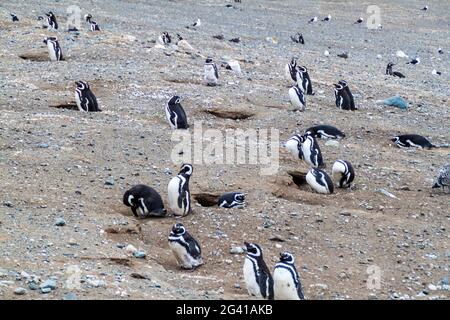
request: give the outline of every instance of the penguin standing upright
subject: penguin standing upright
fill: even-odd
[[[319,145],[317,141],[312,135],[308,134],[307,134],[303,136],[303,141],[301,144],[301,149],[304,161],[311,166],[317,168],[321,168],[325,166],[322,155]]]
[[[291,36],[291,40],[296,43],[305,44],[304,38],[302,34],[301,33],[297,33],[295,36]]]
[[[168,102],[165,109],[166,115],[167,118],[170,124],[173,129],[187,129],[189,126],[187,122],[187,117],[185,112],[183,108],[180,103],[180,97],[178,96],[173,96]]]
[[[61,48],[58,41],[57,37],[45,37],[43,41],[47,46],[51,62],[52,61],[59,61],[63,60],[63,57]]]
[[[48,28],[50,28],[56,30],[58,29],[58,24],[56,20],[56,16],[51,11],[47,13],[46,12],[47,20]]]
[[[166,213],[162,199],[158,192],[152,188],[148,186],[140,184],[132,187],[132,188],[126,191],[123,197],[123,203],[127,206],[131,207],[132,212],[134,216],[141,218],[146,218],[152,216],[164,216]]]
[[[290,62],[285,66],[285,77],[289,82],[293,83],[297,83],[297,60],[296,58],[292,58]]]
[[[280,253],[280,260],[276,265],[273,273],[274,287],[274,296],[275,300],[305,300],[299,276],[295,266],[295,262],[294,257],[291,253],[287,252]]]
[[[285,143],[286,150],[287,148],[295,158],[295,159],[299,159],[303,160],[302,145],[304,141],[304,136],[297,134],[293,136]]]
[[[205,62],[204,69],[204,79],[205,83],[209,86],[214,86],[218,84],[218,82],[219,76],[217,67],[215,63],[213,62],[212,58],[207,58]]]
[[[193,269],[203,264],[203,261],[201,255],[201,248],[198,242],[187,232],[185,227],[180,223],[176,223],[173,227],[168,238],[170,247],[176,259],[180,266],[184,269]]]
[[[334,190],[334,186],[332,181],[331,179],[325,171],[315,168],[311,168],[308,172],[306,176],[306,180],[309,186],[314,190],[319,193],[326,194],[332,194]]]
[[[358,109],[355,107],[354,98],[350,90],[348,83],[344,80],[340,80],[339,83],[339,84],[343,86],[344,90],[346,93],[349,99],[350,105],[350,111],[351,109],[353,111]]]
[[[294,110],[304,111],[306,108],[306,100],[304,95],[302,91],[298,85],[294,85],[296,86],[291,87],[288,92],[289,94],[291,104],[293,105],[295,109]]]
[[[332,175],[337,184],[339,188],[349,188],[355,177],[355,174],[353,166],[348,161],[344,160],[338,160],[333,164],[332,171]]]
[[[350,99],[343,85],[339,84],[334,84],[335,100],[336,107],[343,110],[350,110],[351,104]]]
[[[168,197],[169,205],[173,212],[177,216],[185,216],[191,213],[191,200],[189,186],[189,181],[191,176],[193,172],[193,166],[190,164],[183,164],[180,171],[176,177],[172,178],[168,185]]]
[[[243,270],[244,278],[247,288],[249,294],[257,297],[272,300],[274,299],[273,283],[273,279],[267,266],[264,261],[262,251],[259,245],[254,243],[250,243],[244,242],[246,249],[247,253],[245,259]]]
[[[92,16],[91,14],[87,14],[86,16],[85,14],[85,19],[90,25],[90,30],[93,31],[100,31],[100,27],[99,26],[96,22],[92,20]]]
[[[169,44],[172,42],[171,39],[171,37],[168,32],[163,32],[158,38],[159,42],[164,45]]]
[[[297,69],[297,82],[300,87],[301,87],[303,92],[309,95],[313,95],[315,94],[312,88],[312,84],[307,68],[304,66],[298,66]]]
[[[75,92],[75,99],[78,107],[80,111],[93,112],[98,112],[102,111],[99,108],[97,100],[95,96],[90,89],[90,87],[88,83],[83,81],[78,81],[76,82],[75,82],[77,86]]]

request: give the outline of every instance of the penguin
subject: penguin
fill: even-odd
[[[303,155],[301,146],[304,141],[304,137],[302,135],[296,134],[288,140],[285,144],[285,148],[288,149],[295,158],[303,160]]]
[[[48,28],[50,28],[56,30],[58,29],[58,24],[56,20],[56,16],[51,11],[47,13],[46,12],[47,20]]]
[[[348,161],[344,160],[338,160],[333,164],[332,171],[332,176],[339,188],[349,188],[355,177],[355,174],[353,166]]]
[[[331,15],[329,15],[322,20],[323,21],[327,22],[331,21]]]
[[[432,75],[439,75],[439,77],[442,73],[441,72],[436,70],[437,69],[433,69],[432,71]]]
[[[186,26],[186,28],[190,29],[192,27],[197,28],[195,27],[200,27],[201,25],[201,20],[199,19],[197,19],[197,21],[191,25],[190,26]]]
[[[308,95],[314,95],[315,93],[312,88],[312,84],[307,68],[304,66],[298,66],[297,69],[297,74],[296,76],[299,87],[303,89],[301,90]]]
[[[135,217],[142,218],[146,218],[152,216],[156,216],[161,217],[166,215],[166,211],[161,197],[157,191],[150,187],[145,185],[140,184],[134,186],[130,189],[126,191],[123,197],[123,203],[127,206],[131,207],[132,212]]]
[[[264,261],[262,251],[258,244],[244,242],[247,252],[245,258],[243,270],[244,278],[249,295],[270,300],[274,300],[273,279],[270,272],[265,262]]]
[[[221,195],[219,198],[218,202],[218,206],[222,208],[244,208],[245,204],[245,195],[244,193],[234,192],[229,192],[231,193],[226,193]]]
[[[95,96],[90,89],[90,87],[88,83],[83,81],[78,81],[74,83],[76,84],[75,97],[77,105],[80,111],[93,112],[100,112],[101,110],[99,109],[97,100]]]
[[[428,5],[424,6],[421,10],[423,11],[427,11],[428,9]]]
[[[185,227],[180,223],[178,223],[173,226],[168,238],[170,247],[177,261],[181,268],[191,270],[197,268],[203,264],[203,260],[201,256],[201,248],[197,240],[195,239],[187,232]]]
[[[417,57],[406,63],[407,64],[411,64],[415,65],[420,64],[421,61],[419,57]]]
[[[392,71],[392,67],[396,64],[394,64],[391,62],[389,62],[386,68],[386,75],[391,75],[395,77],[404,78],[406,77],[401,73],[396,71]]]
[[[302,34],[301,33],[297,33],[295,36],[291,36],[291,40],[295,43],[305,44],[305,42]]]
[[[350,110],[350,99],[346,92],[345,88],[340,84],[334,84],[335,98],[335,103],[337,108],[344,110]]]
[[[324,194],[332,194],[334,191],[334,187],[333,183],[331,179],[325,171],[315,168],[311,168],[308,172],[306,176],[306,180],[309,186],[314,190],[319,193]]]
[[[86,16],[85,14],[85,19],[90,25],[91,32],[92,31],[100,31],[100,29],[97,23],[98,22],[96,22],[92,20],[92,16],[91,14],[87,14]]]
[[[19,22],[19,21],[18,17],[14,14],[10,13],[10,15],[12,19],[13,22]]]
[[[281,252],[279,262],[276,263],[273,273],[274,289],[274,296],[275,300],[305,300],[299,276],[297,270],[295,266],[295,260],[293,255],[289,252]]]
[[[364,21],[362,17],[359,17],[357,21],[354,22],[354,24],[360,24]]]
[[[421,149],[427,149],[436,148],[436,146],[430,143],[425,137],[415,134],[408,134],[404,135],[400,135],[395,137],[390,140],[399,147],[403,147],[404,148],[409,147],[413,147]]]
[[[51,62],[52,61],[59,61],[63,60],[63,57],[61,48],[58,41],[57,37],[45,37],[43,41],[47,46]]]
[[[443,52],[442,48],[438,48],[438,53],[440,54],[444,54],[444,50]]]
[[[309,134],[315,137],[315,138],[334,139],[343,139],[345,136],[345,134],[337,128],[330,125],[318,125],[309,128],[305,130],[305,134]]]
[[[183,108],[180,103],[180,97],[178,96],[173,96],[168,102],[165,109],[167,119],[168,119],[170,126],[174,129],[187,129],[189,126],[187,122],[187,117],[185,112]]]
[[[306,108],[306,100],[304,95],[302,91],[297,84],[296,86],[291,87],[288,92],[289,94],[291,104],[293,105],[295,109],[293,110],[297,110],[304,111]]]
[[[190,164],[183,164],[180,171],[177,176],[171,179],[168,185],[168,197],[169,205],[175,216],[185,216],[191,213],[191,197],[189,189],[189,181],[191,176],[193,172],[193,166]]]
[[[205,62],[204,69],[204,81],[206,82],[207,86],[216,86],[218,83],[219,76],[218,74],[218,70],[216,64],[213,62],[212,58],[207,58]]]
[[[311,18],[308,23],[313,23],[318,21],[318,17],[316,16],[312,18]]]
[[[350,106],[350,110],[354,111],[358,109],[355,107],[354,99],[347,82],[344,80],[340,80],[338,83],[343,86],[344,89],[346,93],[349,98]]]
[[[171,42],[171,38],[168,32],[163,32],[162,35],[160,35],[158,39],[160,43],[164,45],[166,44],[170,44]]]
[[[311,135],[307,134],[303,136],[303,141],[301,144],[301,151],[303,156],[303,160],[308,164],[313,167],[317,168],[321,168],[325,167],[323,160],[322,154],[318,143],[316,139]]]
[[[297,60],[296,58],[292,58],[290,62],[285,66],[285,76],[288,81],[295,83],[297,83]]]
[[[442,187],[444,191],[446,186],[450,192],[450,163],[447,163],[440,169],[437,177],[432,187],[433,189],[436,188],[440,188]]]

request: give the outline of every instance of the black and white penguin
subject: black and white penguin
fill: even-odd
[[[442,187],[445,191],[445,187],[447,187],[450,192],[450,163],[447,163],[441,168],[440,169],[437,177],[432,187],[433,188],[440,188]]]
[[[311,18],[308,23],[313,23],[318,21],[318,17],[316,16],[312,18]]]
[[[297,69],[297,77],[296,75],[298,85],[302,90],[302,91],[308,95],[313,95],[315,94],[312,88],[312,84],[307,68],[304,66],[298,66]]]
[[[160,43],[164,45],[172,43],[171,42],[171,37],[168,32],[163,32],[159,37],[158,39]]]
[[[205,62],[204,69],[204,80],[207,86],[214,86],[218,84],[219,77],[217,65],[213,62],[212,58],[207,58]]]
[[[287,252],[282,252],[280,255],[280,260],[276,264],[273,272],[274,290],[274,296],[275,300],[305,300],[299,276],[297,270],[295,266],[295,261],[294,257],[291,253]]]
[[[295,159],[299,159],[303,160],[303,155],[301,146],[304,141],[304,136],[297,134],[293,136],[285,143],[285,148],[288,149],[295,158]]]
[[[14,14],[10,13],[10,17],[11,16],[13,22],[18,22],[19,21],[18,17]]]
[[[395,137],[390,140],[399,147],[405,148],[409,147],[413,147],[421,149],[427,149],[436,148],[436,146],[432,144],[425,137],[415,134],[408,134],[404,135],[400,135]]]
[[[334,139],[341,139],[345,137],[345,134],[337,128],[330,125],[318,125],[309,128],[305,130],[305,134],[309,134],[315,137],[315,138]]]
[[[359,17],[358,20],[355,21],[354,24],[360,24],[365,20],[361,17]]]
[[[443,74],[441,72],[436,70],[437,69],[433,69],[432,71],[432,75],[439,75],[439,76]]]
[[[351,102],[350,104],[350,99],[346,92],[346,91],[343,85],[339,84],[334,84],[335,102],[337,108],[344,110],[350,110]]]
[[[428,9],[428,5],[424,6],[421,10],[423,11],[427,11]]]
[[[90,30],[93,31],[100,31],[99,25],[97,24],[98,23],[92,20],[92,15],[90,14],[86,14],[85,17],[86,23],[87,21],[90,25]]]
[[[315,168],[311,168],[308,172],[306,176],[306,180],[309,186],[314,190],[319,193],[324,194],[332,194],[334,190],[334,186],[332,181],[331,179],[325,171]]]
[[[302,91],[297,84],[296,86],[291,87],[288,92],[289,94],[291,104],[294,106],[294,110],[304,111],[306,108],[306,100],[304,95]]]
[[[303,156],[303,160],[308,164],[313,167],[317,168],[321,168],[325,166],[319,145],[317,141],[312,135],[307,134],[303,136],[303,141],[301,144],[301,151]]]
[[[406,63],[407,64],[411,64],[415,65],[420,64],[421,61],[419,57],[417,57]]]
[[[200,19],[196,19],[198,20],[190,26],[195,27],[200,27],[201,25],[201,20]]]
[[[170,247],[179,265],[184,269],[195,269],[203,264],[203,260],[201,256],[201,248],[198,242],[187,232],[185,227],[180,223],[176,223],[173,227],[168,238]]]
[[[57,37],[45,37],[43,41],[47,46],[49,54],[49,56],[51,61],[59,61],[63,60],[63,57],[61,48],[58,41]]]
[[[96,97],[90,89],[89,83],[82,81],[75,82],[76,86],[75,95],[75,99],[78,107],[80,111],[93,112],[100,112],[100,111]]]
[[[290,62],[285,66],[285,78],[292,83],[297,83],[297,60],[296,58],[292,58]]]
[[[187,122],[187,117],[185,112],[183,108],[180,103],[180,97],[178,96],[173,96],[168,102],[165,109],[167,119],[168,119],[170,126],[174,129],[187,129],[189,126]]]
[[[391,75],[395,77],[404,78],[406,77],[401,73],[397,71],[393,71],[392,68],[395,64],[394,64],[391,62],[389,62],[386,68],[386,75]]]
[[[218,202],[218,206],[224,208],[244,208],[245,204],[245,195],[244,193],[234,192],[229,192],[231,193],[226,193],[221,195],[219,198]]]
[[[189,181],[191,176],[193,172],[193,166],[190,164],[183,164],[180,171],[177,176],[172,178],[168,185],[168,196],[169,206],[173,212],[177,216],[185,216],[191,213],[191,197],[189,187]]]
[[[329,15],[322,20],[323,21],[327,22],[331,21],[331,15]]]
[[[56,20],[56,16],[51,11],[47,13],[46,12],[47,20],[48,28],[50,28],[56,30],[58,29],[58,24]]]
[[[302,34],[301,33],[297,33],[295,36],[291,36],[291,40],[296,43],[305,44],[304,38]]]
[[[132,188],[126,191],[123,197],[123,203],[127,206],[131,207],[132,212],[135,217],[141,218],[145,218],[153,216],[161,217],[166,215],[166,211],[161,197],[157,191],[150,187],[145,185],[140,184],[132,187]]]
[[[269,270],[269,269],[264,261],[262,250],[258,244],[244,242],[247,251],[243,269],[244,279],[249,295],[270,300],[274,300],[273,279]]]
[[[338,160],[333,164],[332,171],[332,176],[339,188],[349,188],[355,177],[355,174],[353,166],[348,161],[344,160]]]
[[[341,85],[342,85],[349,99],[350,103],[350,111],[351,109],[353,111],[358,109],[355,107],[354,98],[350,90],[348,83],[344,80],[340,80],[339,83]]]
[[[438,48],[438,53],[440,54],[444,54],[444,50],[443,52],[442,48]]]

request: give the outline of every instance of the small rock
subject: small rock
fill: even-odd
[[[232,249],[231,247],[230,253],[233,254],[240,254],[244,253],[244,249],[241,247],[233,247]]]
[[[45,143],[40,143],[36,146],[39,148],[49,148],[49,144]]]
[[[339,141],[335,140],[328,140],[325,144],[326,146],[339,147],[340,144]]]
[[[429,284],[428,287],[429,290],[432,291],[436,291],[437,290],[437,286],[433,285],[434,284]]]
[[[29,283],[28,286],[30,290],[35,290],[39,289],[39,287],[37,283],[33,281]]]
[[[133,254],[137,251],[138,251],[133,245],[129,244],[125,249],[128,253]]]
[[[62,218],[57,218],[55,221],[55,226],[64,226],[66,225],[66,221]]]
[[[26,289],[21,287],[19,287],[14,290],[14,294],[19,295],[25,295],[26,293]]]
[[[235,289],[241,289],[241,285],[239,283],[235,283],[234,286]]]
[[[76,294],[75,294],[71,292],[70,292],[66,294],[65,294],[63,298],[63,300],[76,300],[78,299]]]
[[[41,288],[41,293],[46,294],[51,292],[53,290],[49,288]]]
[[[228,259],[227,260],[226,258],[225,263],[230,264],[232,264],[232,260]]]
[[[139,258],[144,258],[146,257],[146,253],[142,251],[136,251],[133,253],[134,257]]]
[[[285,242],[285,238],[284,240],[280,235],[275,235],[269,238],[270,241],[281,242]]]
[[[55,290],[56,288],[56,281],[49,279],[42,283],[39,287],[41,290],[46,289]]]
[[[113,186],[115,184],[114,177],[110,176],[112,177],[108,177],[105,181],[105,185]]]

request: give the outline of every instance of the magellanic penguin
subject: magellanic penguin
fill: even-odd
[[[282,252],[280,255],[280,260],[275,266],[273,274],[274,288],[274,296],[275,300],[305,300],[299,276],[297,270],[295,266],[295,261],[294,257],[291,253],[287,252]]]
[[[327,22],[331,21],[331,15],[329,15],[322,20],[322,21]]]
[[[406,77],[401,73],[397,71],[393,71],[392,68],[395,64],[394,64],[391,62],[389,62],[386,68],[386,75],[391,75],[395,77],[404,78]]]
[[[312,88],[312,84],[307,68],[304,66],[298,66],[297,69],[297,83],[299,87],[301,87],[303,92],[309,95],[313,95],[315,94]]]
[[[204,69],[204,80],[207,86],[214,86],[218,84],[219,77],[218,70],[216,65],[213,61],[212,58],[207,58],[205,62]]]
[[[245,195],[244,193],[236,192],[228,192],[230,193],[225,193],[220,196],[218,202],[218,206],[224,208],[244,208],[245,204]]]
[[[357,107],[356,109],[354,99],[353,95],[350,90],[348,83],[344,80],[340,80],[339,83],[341,85],[342,85],[349,99],[350,103],[350,110],[355,111],[353,110],[357,110]]]
[[[416,134],[408,134],[404,135],[400,135],[395,137],[390,140],[399,147],[405,148],[409,147],[413,147],[421,149],[427,149],[436,148],[436,146],[434,145],[428,140],[424,137]]]
[[[298,85],[295,85],[289,89],[288,94],[289,92],[290,101],[293,106],[295,111],[299,110],[300,111],[304,111],[306,108],[306,100],[304,95],[303,92]]]
[[[411,64],[415,65],[420,64],[421,61],[419,57],[417,57],[406,63],[407,64]]]
[[[185,216],[191,213],[191,199],[189,187],[189,181],[191,176],[193,172],[193,166],[190,164],[183,164],[180,171],[177,176],[171,179],[168,185],[168,196],[169,206],[173,212],[177,216]]]
[[[315,138],[332,139],[343,139],[345,136],[345,134],[337,128],[330,125],[318,125],[309,128],[305,130],[305,134],[309,134],[315,137]]]
[[[325,167],[321,151],[319,145],[317,141],[313,136],[309,134],[305,134],[303,137],[303,141],[301,144],[301,149],[304,161],[311,166],[317,168],[321,168]]]
[[[304,136],[297,134],[293,136],[285,143],[285,148],[291,152],[295,159],[299,159],[303,160],[302,145],[304,141]]]
[[[17,16],[15,15],[16,14],[10,13],[10,15],[12,19],[13,22],[18,22],[19,20]]]
[[[360,24],[365,20],[361,17],[360,17],[353,23],[356,24]]]
[[[47,20],[48,28],[56,30],[58,29],[58,24],[56,20],[56,16],[51,11],[47,13],[46,12]]]
[[[160,43],[164,45],[169,44],[172,42],[171,39],[171,37],[168,32],[163,32],[159,37],[158,39]]]
[[[156,216],[161,217],[166,215],[166,211],[161,197],[157,191],[150,187],[145,185],[139,184],[141,185],[136,185],[126,191],[123,197],[123,203],[127,206],[131,207],[132,212],[135,217],[142,218],[147,218],[152,216]]]
[[[96,22],[92,20],[92,16],[91,14],[87,14],[86,16],[85,14],[86,23],[87,21],[90,25],[90,30],[93,31],[100,31],[100,27],[99,26]]]
[[[343,110],[350,110],[351,102],[350,104],[350,99],[346,92],[346,91],[343,85],[339,84],[334,84],[335,100],[336,107]]]
[[[244,242],[247,251],[243,269],[244,279],[249,295],[270,300],[274,300],[273,279],[269,270],[265,262],[264,261],[262,251],[258,244]]]
[[[45,37],[43,41],[47,46],[51,62],[52,61],[59,61],[63,60],[63,56],[61,48],[58,41],[57,37]]]
[[[170,126],[174,129],[187,129],[189,126],[187,122],[187,117],[185,112],[183,108],[180,103],[180,99],[182,99],[178,96],[173,96],[168,102],[165,109],[167,119],[168,119]]]
[[[297,60],[296,58],[292,58],[290,62],[285,66],[285,79],[292,83],[295,84],[297,83]]]
[[[445,187],[447,187],[449,192],[450,190],[450,163],[447,163],[440,169],[437,177],[432,187],[433,188],[440,188],[442,187],[445,191]]]
[[[333,164],[332,171],[332,176],[339,188],[349,188],[355,177],[355,174],[353,166],[348,161],[344,160],[338,160]]]
[[[325,171],[315,168],[311,168],[308,172],[306,176],[306,180],[309,186],[314,190],[319,193],[326,194],[332,194],[334,190],[334,186],[332,181],[331,179]]]
[[[295,36],[291,36],[291,40],[296,43],[305,44],[304,38],[302,34],[301,33],[297,33]]]
[[[95,96],[92,92],[88,83],[84,81],[75,81],[76,86],[75,95],[75,99],[78,107],[80,111],[93,112],[100,112],[97,100]]]
[[[318,21],[318,17],[316,16],[312,18],[307,22],[309,23],[313,23]]]
[[[169,236],[169,245],[179,265],[184,269],[194,269],[198,267],[204,263],[201,256],[201,249],[199,243],[187,232],[185,227],[180,223],[176,223],[173,227]]]

